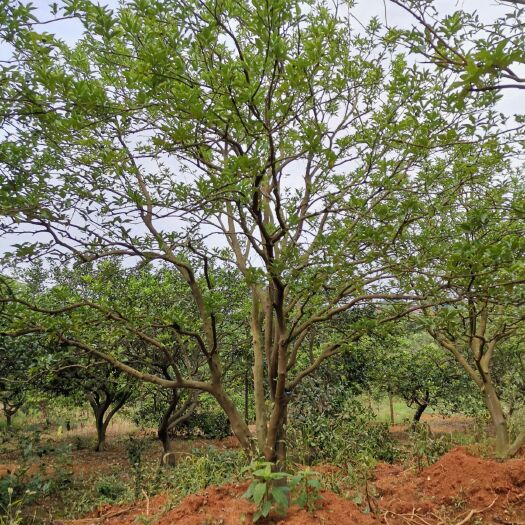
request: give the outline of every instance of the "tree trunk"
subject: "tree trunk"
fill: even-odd
[[[107,427],[104,423],[104,417],[105,409],[104,411],[101,406],[100,408],[95,414],[96,420],[97,442],[95,449],[96,453],[102,451],[105,449],[106,439],[106,431]]]
[[[244,419],[228,396],[224,391],[221,386],[216,386],[212,393],[215,398],[228,417],[232,431],[238,440],[241,446],[249,457],[254,457],[256,454],[256,448],[247,424]]]
[[[286,459],[287,450],[286,443],[286,428],[288,417],[288,408],[287,403],[283,410],[283,422],[277,436],[276,451],[276,458],[278,464],[284,466]]]
[[[45,422],[46,427],[49,427],[51,423],[48,412],[46,403],[42,401],[39,405],[40,410],[44,416]]]
[[[11,429],[12,425],[12,416],[9,412],[5,412],[6,421],[6,425],[7,429]]]
[[[414,396],[413,401],[417,404],[417,408],[413,418],[412,428],[414,429],[420,421],[421,417],[429,404],[430,398],[430,394],[428,390],[426,390],[424,399],[420,399],[416,396]]]
[[[167,427],[158,428],[158,437],[162,444],[163,450],[163,454],[161,460],[161,465],[175,466],[176,462],[176,458],[174,453],[172,449],[172,444],[168,429]]]
[[[249,421],[249,383],[248,370],[245,371],[244,384],[244,415],[245,421],[248,425]]]
[[[260,306],[254,290],[253,293],[253,308],[251,320],[251,327],[254,355],[253,372],[256,430],[257,443],[259,450],[263,450],[266,438],[267,426],[265,397],[264,384],[264,361],[263,350],[261,341],[259,311]],[[267,343],[266,339],[267,335],[265,332],[265,346]],[[265,305],[265,314],[267,309]],[[265,326],[269,323],[267,320]]]
[[[388,392],[389,405],[390,415],[390,421],[393,426],[395,424],[394,407],[393,400],[393,396],[392,392]]]
[[[169,406],[165,412],[158,426],[157,435],[162,444],[163,450],[163,454],[161,460],[161,465],[175,466],[175,456],[171,447],[171,440],[169,435],[170,425],[170,419],[178,404],[180,398],[176,390],[174,389],[172,394],[172,398]]]
[[[414,414],[413,419],[413,423],[414,427],[418,422],[419,424],[422,415],[428,406],[428,403],[417,403],[417,408]]]
[[[287,399],[282,395],[280,398],[275,400],[274,406],[270,420],[269,428],[266,439],[264,450],[264,454],[265,460],[283,466],[286,459],[286,434],[287,406]]]
[[[495,430],[496,440],[496,455],[499,457],[505,457],[509,453],[510,441],[507,422],[499,399],[495,390],[489,379],[484,383],[483,390],[484,400],[492,421]]]

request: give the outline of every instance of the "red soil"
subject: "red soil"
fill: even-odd
[[[169,511],[163,512],[166,500],[164,496],[155,497],[148,503],[143,501],[139,505],[115,511],[107,508],[101,509],[98,514],[102,517],[105,525],[135,525],[137,516],[145,514],[155,518],[155,525],[232,525],[251,524],[254,510],[254,505],[241,497],[246,490],[248,483],[240,485],[229,484],[217,487],[209,487],[206,491],[185,498],[180,505]],[[377,524],[376,520],[362,513],[355,504],[332,493],[323,491],[321,501],[317,510],[311,514],[295,505],[290,508],[285,519],[274,514],[267,520],[258,522],[279,525],[372,525]]]
[[[439,461],[417,474],[412,471],[403,471],[399,466],[379,465],[376,471],[375,485],[379,492],[378,506],[382,509],[384,522],[392,524],[406,523],[412,514],[429,518],[434,523],[446,516],[465,517],[474,509],[476,517],[484,519],[483,523],[525,523],[519,520],[525,518],[525,459],[517,459],[499,462],[470,455],[464,448],[458,447],[444,455]]]
[[[382,523],[387,525],[502,524],[525,525],[525,458],[515,459],[503,462],[475,457],[462,448],[456,448],[443,456],[438,462],[418,473],[412,469],[404,470],[401,466],[381,464],[377,467],[373,484],[377,490],[371,492],[373,506],[377,512],[375,516],[362,513],[355,504],[330,492],[323,491],[323,499],[318,510],[311,514],[293,505],[286,518],[275,516],[261,523],[280,525],[376,525]],[[169,511],[166,494],[124,507],[106,507],[99,510],[92,522],[105,525],[136,525],[138,516],[148,516],[155,525],[247,525],[251,523],[254,506],[240,497],[247,487],[246,483],[211,487],[201,493],[187,497],[177,506]],[[322,474],[325,469],[331,471],[337,467],[317,468]],[[83,525],[88,525],[89,519],[77,521]]]

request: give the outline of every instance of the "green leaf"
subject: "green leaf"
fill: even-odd
[[[253,500],[256,505],[259,506],[265,495],[267,490],[266,484],[264,483],[258,482],[253,491]]]
[[[261,513],[263,517],[267,517],[271,509],[272,505],[272,504],[269,500],[265,501],[261,509]]]
[[[307,482],[307,484],[311,487],[315,489],[320,489],[321,485],[320,481],[317,479],[309,479]]]
[[[252,481],[247,490],[243,495],[242,497],[246,499],[252,500],[253,495],[255,486],[259,485],[257,484],[259,483],[255,480],[253,481]]]
[[[289,500],[288,495],[289,489],[286,487],[273,487],[271,491],[272,496],[275,501],[279,507],[283,509],[287,509],[289,505]]]

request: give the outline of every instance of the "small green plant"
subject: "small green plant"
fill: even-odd
[[[63,489],[72,483],[73,475],[73,458],[71,449],[71,445],[66,444],[57,447],[54,462],[54,473],[52,477],[49,481],[51,482],[50,490],[54,491]]]
[[[6,508],[14,502],[19,502],[20,506],[31,503],[39,496],[49,494],[52,488],[52,481],[45,476],[45,472],[42,466],[41,457],[49,452],[49,448],[41,444],[41,439],[40,432],[33,432],[26,435],[21,435],[19,439],[20,451],[19,462],[18,466],[13,472],[8,474],[0,479],[0,508]],[[38,471],[31,473],[34,470]]]
[[[321,484],[318,474],[310,469],[306,469],[299,472],[290,478],[290,488],[296,492],[296,496],[293,502],[305,509],[309,512],[312,512],[316,509],[319,502],[322,498],[320,494]]]
[[[96,493],[106,501],[110,503],[118,502],[120,500],[127,494],[127,488],[124,482],[116,476],[107,476],[96,481],[95,486]]]
[[[365,452],[356,455],[347,462],[346,467],[347,474],[346,481],[353,489],[354,493],[352,500],[355,504],[359,506],[364,513],[371,513],[376,511],[376,507],[374,503],[374,499],[375,495],[373,486],[370,482],[373,477],[374,470],[377,464],[375,457]]]
[[[432,434],[430,427],[427,423],[420,422],[413,429],[410,436],[410,454],[415,462],[417,471],[420,472],[425,466],[429,466],[436,461],[451,448],[453,444],[450,436],[445,435],[437,437]]]
[[[92,444],[91,439],[87,438],[86,437],[77,435],[74,439],[73,443],[76,450],[86,450],[92,448]]]
[[[18,525],[23,522],[22,509],[27,499],[29,499],[35,494],[28,490],[19,497],[17,499],[14,495],[14,491],[12,487],[8,487],[7,492],[8,497],[6,504],[1,506],[2,515],[0,513],[0,525]]]
[[[144,469],[143,454],[147,448],[148,445],[147,440],[141,437],[130,435],[126,445],[126,450],[131,467],[134,480],[134,489],[135,499],[138,499],[142,493],[144,480]]]
[[[274,464],[270,462],[260,461],[254,461],[242,471],[250,473],[253,479],[248,489],[243,496],[256,505],[256,510],[253,516],[253,523],[257,522],[261,518],[266,518],[273,508],[281,515],[286,515],[290,501],[289,495],[290,489],[286,484],[280,484],[290,478],[290,473],[274,471]]]

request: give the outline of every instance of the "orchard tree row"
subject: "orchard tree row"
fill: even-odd
[[[132,1],[113,10],[85,0],[67,0],[53,7],[50,19],[37,19],[30,6],[4,0],[0,36],[11,54],[1,65],[0,209],[2,238],[6,246],[1,292],[3,344],[8,371],[19,377],[30,365],[49,387],[65,392],[82,388],[96,415],[100,443],[111,415],[146,384],[165,391],[169,402],[159,428],[161,436],[206,394],[225,412],[235,436],[249,455],[280,463],[285,459],[288,410],[304,380],[335,359],[361,354],[386,394],[403,396],[422,411],[435,397],[453,404],[468,396],[483,401],[495,427],[497,455],[513,455],[525,440],[525,429],[511,437],[507,418],[524,389],[519,369],[525,312],[525,187],[519,162],[522,151],[521,119],[506,117],[497,107],[509,77],[518,89],[522,80],[511,68],[524,60],[520,13],[511,6],[486,39],[475,17],[459,12],[435,23],[430,2],[394,2],[411,12],[416,26],[409,30],[382,26],[376,18],[361,27],[347,2],[328,6],[321,2],[220,0]],[[72,45],[51,32],[53,18],[81,24],[83,35]],[[257,425],[253,437],[237,393],[244,378]],[[5,406],[14,411],[20,394],[14,393]],[[2,377],[2,390],[15,384]],[[36,273],[29,262],[43,260]]]

